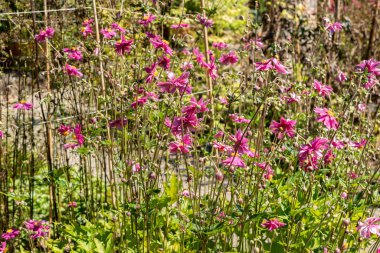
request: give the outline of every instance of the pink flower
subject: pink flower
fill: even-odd
[[[168,78],[169,76],[169,80],[165,82],[158,82],[157,85],[160,89],[161,92],[173,93],[177,90],[181,93],[186,93],[190,94],[192,89],[191,85],[189,85],[189,80],[188,80],[190,73],[191,72],[184,72],[180,77],[176,78],[175,77],[173,73],[169,73]]]
[[[0,130],[0,140],[4,138],[4,132]]]
[[[13,107],[14,109],[19,110],[29,110],[33,108],[33,104],[31,103],[26,102],[25,100],[21,100],[20,102],[15,104]]]
[[[155,36],[151,38],[150,37],[150,41],[153,46],[157,49],[161,49],[167,54],[171,56],[173,55],[173,51],[169,46],[169,42],[161,39],[159,36]]]
[[[281,222],[277,219],[279,218],[273,218],[269,220],[265,219],[264,220],[261,225],[262,227],[266,228],[270,231],[272,231],[279,228],[283,227],[287,224],[282,222]]]
[[[144,26],[145,27],[147,26],[156,19],[156,16],[155,16],[151,14],[147,14],[149,15],[144,15],[143,19],[138,21],[138,23]]]
[[[197,14],[196,19],[197,19],[199,23],[208,28],[212,27],[214,23],[213,20],[209,19],[205,16],[201,16],[200,14]]]
[[[85,19],[82,23],[83,26],[87,26],[92,24],[94,20],[95,19],[89,18],[91,19]]]
[[[148,98],[149,97],[144,97],[146,96],[138,98],[132,103],[131,102],[131,107],[135,109],[139,106],[141,106],[145,104],[146,102],[147,104]]]
[[[74,200],[73,202],[69,202],[67,205],[67,207],[74,208],[78,207],[77,206],[77,204]]]
[[[251,121],[248,119],[243,116],[241,116],[237,114],[230,114],[229,116],[232,120],[233,122],[238,123],[248,123]]]
[[[83,75],[76,67],[68,64],[66,64],[65,67],[65,71],[68,75],[73,76],[82,77]]]
[[[46,221],[42,220],[43,221],[32,220],[28,220],[30,221],[26,221],[24,224],[27,230],[31,233],[30,236],[31,239],[36,239],[41,237],[45,237],[48,235],[49,231],[49,226]]]
[[[259,163],[260,162],[255,162],[254,165],[262,169],[263,171],[264,169],[263,177],[264,179],[271,180],[274,174],[274,172],[271,166],[267,162],[263,162]]]
[[[80,31],[83,36],[86,37],[89,35],[93,34],[93,31],[90,25],[85,25],[87,26],[83,26]]]
[[[132,173],[137,173],[143,170],[143,169],[139,163],[133,162],[131,170],[132,170]]]
[[[245,51],[246,50],[250,50],[254,48],[256,48],[260,49],[264,47],[264,44],[262,43],[262,39],[260,38],[256,39],[252,39],[247,42],[244,46]]]
[[[55,31],[54,28],[50,27],[47,27],[46,30],[41,29],[39,33],[40,34],[35,35],[35,38],[37,42],[43,42],[47,39],[51,39],[54,35]]]
[[[361,62],[361,63],[356,66],[356,69],[361,72],[365,72],[366,71],[367,73],[372,74],[376,76],[380,76],[380,62],[373,59],[368,59],[370,60],[365,60]]]
[[[331,143],[331,145],[337,149],[343,149],[345,145],[346,144],[342,141],[336,140],[332,140]]]
[[[347,78],[344,72],[340,71],[339,72],[336,78],[336,80],[340,83],[342,83],[347,80]]]
[[[6,253],[7,251],[6,245],[7,246],[6,242],[2,242],[0,248],[0,253]]]
[[[1,235],[2,238],[6,240],[10,240],[15,238],[16,237],[20,234],[20,231],[16,229],[11,228],[11,229],[6,230],[6,232]]]
[[[377,83],[378,85],[378,80],[377,80],[375,75],[373,74],[369,74],[368,73],[367,78],[364,84],[363,85],[364,88],[368,90],[373,88]]]
[[[308,171],[310,171],[316,169],[319,161],[323,156],[322,151],[327,149],[329,140],[325,138],[316,137],[316,138],[312,140],[309,144],[305,144],[300,147],[300,150],[298,155],[300,163],[300,165],[306,169]]]
[[[169,58],[165,55],[161,57],[158,60],[157,64],[165,70],[168,70],[170,67],[170,62],[171,62],[170,58]]]
[[[272,133],[276,134],[277,138],[279,139],[283,139],[285,135],[286,135],[291,138],[293,138],[295,135],[295,130],[294,128],[296,124],[296,121],[292,120],[284,119],[286,118],[281,117],[279,122],[277,122],[273,120],[270,126]]]
[[[291,73],[286,69],[286,67],[279,62],[276,58],[270,58],[272,59],[265,60],[261,62],[256,62],[255,65],[257,70],[262,71],[274,70],[279,73],[282,74],[287,74]]]
[[[123,34],[127,31],[125,29],[121,27],[118,23],[112,23],[111,26],[111,28],[117,31],[118,31],[122,34]]]
[[[326,25],[325,28],[328,31],[332,34],[333,33],[338,32],[342,30],[342,24],[339,22],[334,22],[336,23],[331,23]]]
[[[234,167],[238,167],[245,168],[246,166],[244,162],[239,156],[238,154],[231,154],[231,156],[222,161],[222,164],[229,167],[233,166]]]
[[[117,35],[115,31],[116,30],[114,30],[110,28],[105,28],[107,29],[101,29],[101,32],[100,32],[106,40],[107,39],[111,39]]]
[[[232,153],[233,151],[233,147],[230,146],[216,141],[213,142],[213,147],[218,150],[222,152]]]
[[[201,98],[197,101],[195,97],[191,97],[190,100],[190,105],[186,106],[182,109],[182,112],[188,114],[194,114],[201,113],[205,112],[209,110],[207,107],[208,101],[204,101],[203,98]]]
[[[187,154],[189,151],[190,146],[191,148],[192,143],[191,136],[188,134],[187,134],[182,137],[183,136],[176,136],[177,141],[169,143],[169,149],[170,153],[176,153]]]
[[[230,138],[231,141],[234,142],[234,150],[239,154],[244,154],[251,155],[252,152],[249,147],[249,140],[243,136],[243,132],[239,129],[238,129],[235,134],[236,135],[231,135]]]
[[[68,136],[72,131],[72,130],[71,126],[66,125],[62,124],[58,129],[59,134],[63,136]]]
[[[109,127],[112,128],[118,128],[120,131],[125,125],[126,127],[127,121],[127,119],[125,118],[120,118],[109,122]]]
[[[197,114],[187,114],[184,116],[178,117],[174,117],[172,122],[169,118],[165,118],[165,125],[170,128],[171,132],[175,135],[179,135],[183,133],[187,133],[190,131],[195,131],[195,130],[199,125],[199,121],[196,115]]]
[[[131,40],[126,40],[124,36],[125,35],[121,35],[121,39],[117,42],[116,42],[114,46],[115,46],[115,50],[118,55],[125,55],[126,53],[130,53],[131,49],[131,47],[133,42],[132,38]]]
[[[180,24],[175,24],[171,25],[172,30],[173,29],[188,28],[190,27],[190,25],[186,23],[182,23]]]
[[[314,112],[318,114],[319,117],[317,119],[318,122],[321,122],[329,129],[337,130],[339,125],[332,111],[326,108],[320,108],[318,107],[314,109]]]
[[[213,42],[212,44],[212,48],[213,47],[220,50],[226,49],[228,46],[229,45],[223,42]]]
[[[355,147],[353,148],[361,149],[365,147],[367,143],[367,140],[362,138],[359,142],[354,142],[350,141],[349,144],[350,147]]]
[[[314,89],[315,89],[319,92],[317,93],[323,97],[328,96],[329,96],[332,91],[333,91],[332,87],[325,85],[324,85],[320,82],[318,80],[314,80]]]
[[[342,192],[342,194],[340,195],[342,199],[347,199],[348,195],[347,196],[347,192]]]
[[[183,62],[181,66],[181,70],[184,71],[188,70],[193,68],[193,64],[190,62]]]
[[[284,96],[283,99],[285,99],[288,104],[295,103],[296,103],[300,102],[301,98],[300,96],[295,94],[296,93],[289,93],[289,96]]]
[[[148,75],[146,79],[146,83],[152,83],[155,78],[156,78],[156,74],[157,64],[155,61],[150,67],[146,67],[145,70],[146,71]]]
[[[357,231],[359,231],[360,235],[365,238],[370,238],[371,234],[373,234],[379,236],[380,236],[380,228],[379,221],[380,223],[380,218],[370,217],[372,218],[368,218],[363,222],[358,222]]]
[[[331,163],[336,156],[335,155],[331,149],[329,149],[326,153],[324,157],[324,163],[327,165]]]
[[[365,103],[359,103],[357,106],[357,110],[360,112],[364,112],[366,110],[367,106]]]
[[[212,52],[210,50],[208,53],[210,58],[210,62],[208,64],[205,60],[205,59],[204,55],[200,52],[198,48],[194,48],[196,49],[193,49],[193,52],[196,57],[196,61],[200,64],[200,66],[207,69],[208,71],[208,75],[214,80],[218,77],[217,68],[215,64],[215,57],[214,57]]]
[[[224,65],[225,65],[232,64],[230,65],[237,63],[239,59],[238,58],[235,52],[233,51],[230,52],[226,54],[224,54],[220,57],[219,62]]]
[[[64,48],[63,51],[68,54],[68,58],[71,59],[79,61],[82,60],[83,56],[81,52],[74,47],[72,48]]]
[[[81,125],[79,124],[77,124],[74,129],[74,137],[76,140],[79,146],[82,146],[84,143],[84,135],[83,137],[82,132]]]
[[[349,178],[351,179],[355,179],[359,177],[354,171],[352,171],[348,173]]]

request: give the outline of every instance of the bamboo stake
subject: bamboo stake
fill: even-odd
[[[97,15],[97,11],[96,0],[92,0],[93,5],[94,17],[95,21],[96,35],[97,47],[98,45],[99,53],[98,55],[99,59],[100,73],[101,79],[102,93],[105,100],[107,99],[106,96],[106,88],[105,84],[104,73],[102,57],[102,53],[100,49],[100,40],[99,25]],[[116,200],[115,187],[115,181],[113,173],[113,163],[112,158],[113,160],[112,151],[112,145],[109,149],[108,159],[109,169],[110,179],[111,191],[112,203],[113,207],[117,206]],[[110,128],[108,122],[108,112],[109,111],[105,110],[106,123],[107,133],[107,139],[112,143],[110,132]],[[104,109],[108,108],[107,107],[107,103],[104,103]]]
[[[211,79],[208,75],[206,69],[206,81],[208,85],[208,95],[211,107],[210,109],[211,119],[210,128],[214,129],[214,109],[213,90],[213,84]],[[208,30],[206,26],[204,26],[203,29],[203,35],[204,41],[205,53],[206,63],[209,63],[210,59],[208,53],[209,49],[208,44]],[[206,17],[205,4],[205,0],[201,0],[201,5],[202,13],[203,17]]]

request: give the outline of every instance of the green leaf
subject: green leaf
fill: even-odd
[[[97,252],[100,253],[105,253],[105,249],[102,243],[103,242],[101,242],[96,238],[94,238],[94,242],[96,246]]]
[[[174,203],[177,199],[178,197],[179,183],[178,179],[176,175],[172,174],[171,178],[170,179],[169,184],[165,184],[165,191],[166,193],[170,198],[171,199],[170,204]]]

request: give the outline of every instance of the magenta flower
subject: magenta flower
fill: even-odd
[[[266,228],[270,231],[272,231],[279,228],[283,227],[287,224],[282,222],[281,222],[277,219],[279,218],[273,218],[269,220],[265,219],[264,220],[261,225],[262,227]]]
[[[368,218],[363,222],[358,222],[357,231],[359,231],[360,235],[365,238],[370,238],[371,234],[373,234],[379,236],[380,236],[380,228],[379,221],[380,223],[380,218],[370,217],[372,218]]]
[[[329,96],[332,91],[333,91],[332,87],[327,85],[323,85],[322,83],[317,80],[314,80],[314,89],[317,90],[318,94],[322,96],[322,97]]]
[[[156,18],[157,17],[151,14],[147,14],[149,15],[144,15],[143,19],[138,21],[138,23],[144,26],[144,27],[148,26],[151,22],[152,23]]]
[[[63,51],[68,54],[68,58],[71,59],[79,61],[82,60],[83,56],[81,52],[74,47],[72,48],[64,48]]]
[[[30,221],[26,221],[24,224],[27,230],[29,230],[31,239],[36,239],[41,237],[45,237],[47,236],[49,232],[49,228],[50,228],[47,222],[43,220],[42,221],[32,220],[28,220]]]
[[[279,122],[277,122],[273,120],[271,123],[270,128],[273,134],[274,133],[278,139],[283,139],[285,135],[286,135],[291,138],[293,138],[295,135],[295,129],[296,121],[292,120],[284,119],[286,118],[281,117]]]
[[[234,51],[232,51],[226,54],[222,54],[222,55],[219,60],[220,63],[224,65],[232,64],[230,65],[237,63],[239,59]]]
[[[127,53],[130,53],[131,49],[131,47],[133,42],[132,38],[131,40],[126,40],[124,36],[125,35],[121,35],[121,39],[117,42],[116,42],[114,46],[115,46],[115,50],[118,55],[123,55]]]
[[[182,23],[180,24],[175,24],[171,25],[172,30],[173,29],[188,28],[190,27],[190,25],[186,23]]]
[[[83,75],[76,67],[68,64],[66,64],[65,67],[65,71],[68,75],[73,76],[82,77]]]
[[[373,59],[368,59],[370,60],[365,60],[361,62],[361,63],[356,66],[356,69],[361,72],[365,72],[365,71],[370,74],[372,74],[376,76],[380,76],[380,61],[377,61]]]
[[[364,88],[368,90],[373,88],[377,83],[378,85],[378,80],[377,80],[375,75],[373,74],[369,74],[368,73],[367,78],[366,82],[363,85]]]
[[[158,82],[157,85],[160,89],[161,92],[173,93],[177,90],[181,93],[186,93],[190,94],[192,89],[191,85],[189,85],[189,80],[188,80],[190,73],[191,72],[184,72],[180,77],[176,78],[175,77],[173,73],[168,73],[169,80],[165,82]]]
[[[335,117],[334,118],[334,113],[330,110],[326,108],[320,108],[318,107],[314,109],[314,112],[319,116],[317,119],[318,122],[322,122],[327,128],[328,129],[338,130],[339,125]]]
[[[264,169],[263,177],[264,179],[271,180],[274,174],[274,172],[271,166],[266,162],[255,162],[254,165],[262,169],[263,171]]]
[[[54,28],[50,27],[47,27],[46,30],[41,29],[39,33],[40,34],[35,35],[35,38],[37,42],[43,42],[47,39],[51,39],[54,35],[55,31]]]
[[[91,25],[94,21],[94,19],[90,18],[91,19],[86,18],[82,23],[83,26],[87,26]]]
[[[300,96],[295,94],[296,93],[289,93],[289,96],[284,96],[283,98],[286,102],[287,103],[289,104],[294,103],[299,103],[301,101],[301,97]]]
[[[111,26],[111,28],[117,31],[118,31],[122,34],[123,34],[127,31],[117,23],[112,23]]]
[[[0,140],[4,138],[4,132],[0,130]]]
[[[6,249],[7,245],[6,242],[2,242],[0,248],[0,253],[6,253],[7,251],[7,247]]]
[[[324,159],[324,163],[327,165],[331,163],[336,156],[335,155],[331,149],[329,149],[326,153],[323,159]]]
[[[182,109],[182,112],[188,114],[194,114],[201,113],[205,112],[209,110],[207,107],[208,101],[204,101],[203,98],[202,98],[197,101],[195,97],[191,97],[190,100],[190,105],[186,106]]]
[[[90,25],[85,25],[87,26],[83,26],[80,31],[83,36],[86,37],[94,33],[93,32],[93,31]]]
[[[331,145],[337,149],[343,149],[345,145],[346,144],[342,141],[336,140],[332,140],[331,143]]]
[[[112,128],[118,128],[120,131],[125,125],[126,127],[127,121],[127,119],[125,118],[118,118],[120,119],[116,119],[109,122],[109,127]]]
[[[299,152],[298,157],[299,157],[300,165],[308,171],[311,171],[317,168],[319,161],[323,156],[322,151],[328,149],[328,144],[329,140],[325,138],[316,137],[316,138],[312,140],[309,144],[302,145]]]
[[[107,29],[102,29],[100,33],[102,34],[105,39],[111,39],[117,35],[115,31],[116,30],[114,30],[110,28],[105,28]]]
[[[336,78],[336,80],[340,83],[342,83],[347,80],[347,77],[344,72],[340,71],[339,72]]]
[[[274,70],[278,73],[283,74],[287,74],[291,73],[286,69],[286,67],[279,62],[276,58],[270,58],[272,59],[265,60],[261,62],[256,62],[255,65],[257,70],[262,71]]]
[[[161,57],[158,60],[157,64],[165,70],[168,70],[170,67],[170,62],[171,62],[170,58],[169,58],[165,55]]]
[[[68,136],[72,131],[72,127],[67,125],[63,125],[63,124],[59,127],[58,131],[60,135],[64,136]]]
[[[230,114],[229,116],[232,120],[233,122],[238,123],[248,123],[251,121],[248,119],[243,116],[241,116],[237,114]]]
[[[200,64],[200,66],[207,69],[208,71],[208,75],[214,80],[218,77],[217,68],[215,64],[215,57],[214,57],[212,52],[210,50],[208,53],[210,58],[210,62],[208,64],[205,60],[205,59],[204,55],[200,52],[198,48],[194,48],[193,52],[196,57],[196,61]]]
[[[146,79],[146,83],[152,83],[155,78],[156,78],[156,74],[157,64],[155,61],[150,67],[146,67],[145,70],[146,71],[148,75]]]
[[[181,117],[174,117],[172,122],[169,118],[165,118],[165,124],[171,131],[174,135],[179,135],[183,133],[188,133],[189,131],[193,132],[199,125],[199,121],[196,115],[197,114],[187,114]]]
[[[79,124],[77,124],[74,129],[74,137],[76,140],[79,146],[82,146],[84,143],[84,135],[83,137],[82,132],[81,125]]]
[[[208,17],[202,16],[199,14],[196,16],[196,20],[197,19],[199,23],[208,28],[212,27],[214,23],[213,20],[206,18]]]
[[[234,142],[234,150],[239,154],[243,154],[252,155],[252,152],[249,147],[249,140],[243,136],[243,132],[239,129],[238,129],[235,134],[236,135],[231,135],[229,139],[233,142]]]
[[[193,69],[193,64],[190,62],[183,62],[181,66],[181,70],[184,71],[188,70]]]
[[[149,98],[145,96],[143,97],[142,97],[135,99],[135,101],[131,103],[131,107],[134,109],[135,109],[139,106],[142,106],[147,103],[148,99]]]
[[[214,141],[213,143],[213,147],[218,150],[222,152],[231,153],[234,151],[232,147],[226,144],[224,144],[220,142]]]
[[[351,141],[347,144],[351,147],[358,148],[356,149],[361,149],[365,147],[367,143],[367,140],[363,138],[360,141],[356,142]]]
[[[1,235],[2,238],[6,240],[10,240],[15,238],[16,237],[20,234],[20,231],[16,229],[11,228],[11,229],[6,230],[6,232]]]
[[[161,39],[159,36],[155,36],[151,38],[150,37],[150,41],[153,46],[157,49],[161,49],[167,54],[171,56],[173,55],[173,51],[169,46],[169,42]]]
[[[245,168],[246,166],[243,160],[243,159],[240,158],[238,154],[231,154],[231,156],[222,161],[222,164],[229,167],[231,166],[236,167]]]
[[[20,102],[15,104],[13,107],[14,109],[19,110],[29,110],[33,108],[33,104],[31,103],[26,102],[25,100],[21,100]]]
[[[244,45],[244,49],[246,50],[250,50],[254,48],[256,48],[260,49],[264,47],[264,44],[262,43],[262,39],[260,38],[256,39],[252,39],[245,43],[247,44]]]
[[[176,136],[177,141],[171,142],[169,145],[169,149],[170,153],[176,153],[187,154],[189,151],[190,146],[191,148],[192,143],[191,136],[188,134],[187,134],[183,136],[183,137],[179,135],[180,136]]]
[[[73,202],[69,202],[67,205],[67,207],[74,208],[78,207],[77,206],[77,204],[74,200]]]
[[[212,48],[213,47],[220,50],[226,49],[228,46],[229,45],[223,42],[213,42],[212,44]]]

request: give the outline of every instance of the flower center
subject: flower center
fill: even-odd
[[[21,104],[26,104],[26,101],[25,100],[21,100],[20,103]]]
[[[327,114],[332,117],[334,116],[334,115],[333,111],[329,110],[328,109]]]
[[[12,233],[13,231],[13,229],[10,229],[6,230],[6,233]]]

